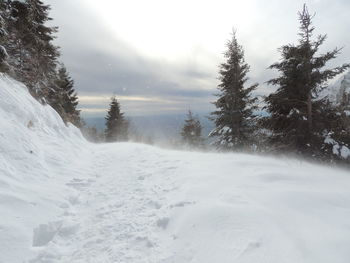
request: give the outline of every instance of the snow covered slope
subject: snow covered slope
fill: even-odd
[[[50,106],[43,106],[30,96],[25,86],[5,76],[0,74],[0,259],[0,263],[21,262],[30,256],[33,236],[33,229],[41,224],[54,219],[61,212],[60,206],[65,205],[64,200],[69,197],[71,190],[62,183],[57,183],[61,181],[66,182],[71,175],[71,165],[85,149],[84,145],[85,141],[82,137],[79,130],[72,126],[66,127],[57,113]]]
[[[339,76],[329,84],[328,88],[327,88],[322,92],[321,97],[328,96],[329,100],[337,104],[343,103],[341,104],[350,106],[350,71],[347,72]]]
[[[86,142],[75,127],[66,127],[51,108],[37,103],[20,84],[2,76],[0,80],[0,150],[0,263],[116,263],[179,263],[186,262],[199,263],[228,262],[311,263],[348,263],[350,256],[350,172],[311,164],[296,160],[276,159],[240,154],[199,153],[164,150],[149,146],[129,143],[92,145]]]

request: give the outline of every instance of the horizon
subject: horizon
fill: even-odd
[[[237,37],[245,52],[246,60],[251,68],[249,84],[260,83],[255,95],[266,95],[273,91],[275,87],[267,86],[265,82],[276,75],[275,71],[267,70],[268,66],[280,59],[278,48],[283,45],[297,42],[298,23],[297,12],[301,10],[304,2],[308,5],[310,12],[317,14],[314,18],[315,34],[329,34],[321,51],[330,50],[337,46],[344,47],[340,56],[330,63],[330,66],[342,64],[350,60],[350,47],[346,47],[350,40],[347,23],[350,12],[350,3],[344,0],[332,1],[328,0],[286,1],[282,4],[276,0],[265,2],[257,0],[247,2],[222,0],[218,2],[208,1],[201,1],[201,6],[197,5],[198,1],[181,1],[166,4],[161,1],[153,0],[146,3],[139,1],[128,2],[107,0],[96,2],[91,0],[63,1],[44,0],[53,7],[49,15],[53,18],[51,24],[59,26],[56,42],[61,48],[62,58],[75,81],[75,86],[79,96],[80,108],[85,115],[103,115],[108,107],[110,97],[114,94],[119,98],[123,111],[131,115],[150,115],[158,113],[181,113],[190,108],[195,112],[210,112],[214,108],[210,102],[214,101],[218,80],[218,66],[224,59],[222,53],[234,27],[237,31]]]

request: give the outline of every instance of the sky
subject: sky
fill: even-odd
[[[184,113],[189,109],[199,113],[207,113],[213,110],[212,102],[216,99],[218,80],[218,65],[224,61],[223,54],[227,40],[231,38],[233,27],[236,31],[238,40],[245,50],[245,58],[251,69],[248,84],[260,83],[255,95],[263,96],[273,91],[274,87],[269,86],[264,82],[277,75],[267,67],[280,59],[278,48],[285,44],[297,42],[298,25],[297,14],[306,2],[311,14],[315,13],[314,22],[316,29],[315,34],[328,34],[328,39],[320,50],[324,52],[335,47],[344,47],[341,55],[329,65],[333,66],[350,62],[350,35],[349,31],[350,9],[350,1],[346,0],[225,0],[206,1],[202,0],[127,0],[43,0],[52,7],[50,15],[53,19],[52,24],[59,27],[56,42],[61,48],[62,60],[74,80],[83,116],[105,116],[111,96],[116,95],[121,104],[122,110],[129,116]]]

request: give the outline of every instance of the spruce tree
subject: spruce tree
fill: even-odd
[[[45,5],[41,0],[5,0],[0,2],[0,72],[6,72],[26,84],[33,96],[43,102],[49,103],[60,115],[65,122],[71,122],[80,127],[80,117],[77,109],[78,99],[74,90],[72,79],[69,76],[64,67],[57,71],[57,60],[59,55],[58,48],[53,43],[54,38],[57,28],[45,25],[52,19],[49,16],[50,5]]]
[[[181,134],[182,140],[185,145],[189,147],[195,148],[199,148],[203,147],[203,140],[201,135],[202,131],[202,127],[198,118],[199,117],[194,117],[191,111],[192,110],[189,110],[185,122],[184,126],[182,128]]]
[[[305,4],[303,10],[299,13],[300,31],[299,35],[300,39],[297,45],[289,44],[279,48],[282,56],[282,61],[274,64],[269,67],[272,69],[276,69],[280,72],[280,76],[267,83],[278,86],[277,91],[271,94],[266,98],[267,110],[271,115],[265,121],[265,127],[269,128],[272,132],[270,140],[271,145],[277,150],[291,151],[304,154],[308,153],[315,156],[320,154],[320,148],[324,139],[322,134],[329,128],[333,114],[327,98],[320,98],[319,94],[327,86],[327,81],[346,70],[350,66],[347,64],[331,69],[323,69],[328,61],[336,57],[341,51],[337,48],[331,51],[321,55],[316,55],[319,49],[326,39],[326,35],[320,35],[313,41],[312,36],[315,28],[312,25],[312,17],[309,13]]]
[[[219,76],[220,83],[218,87],[219,91],[218,98],[214,104],[218,110],[211,113],[212,119],[215,123],[215,129],[211,132],[209,136],[218,137],[215,143],[218,148],[226,150],[240,150],[249,148],[253,144],[251,136],[253,128],[253,111],[255,108],[254,104],[257,99],[252,97],[251,93],[257,88],[258,84],[246,87],[247,77],[249,70],[249,66],[245,61],[243,47],[238,42],[234,31],[231,39],[227,44],[227,50],[224,54],[226,61],[220,65]]]
[[[9,14],[9,3],[1,0],[0,5],[0,72],[7,72],[11,69],[7,61],[8,57],[8,54],[5,45],[8,37],[7,26]]]
[[[8,1],[11,14],[7,27],[9,32],[8,40],[5,46],[10,56],[9,63],[14,67],[16,78],[25,83],[29,88],[32,94],[37,98],[46,98],[56,74],[57,59],[59,55],[58,48],[52,42],[54,39],[54,35],[57,31],[57,27],[51,27],[46,25],[51,19],[49,16],[50,7],[39,0],[27,0],[23,1]]]
[[[65,122],[70,122],[78,127],[82,127],[82,123],[80,117],[80,112],[77,108],[78,104],[78,98],[74,88],[74,82],[69,75],[65,67],[61,66],[56,75],[56,79],[50,84],[48,94],[46,98],[49,105],[53,107],[60,115]]]
[[[58,65],[57,59],[59,55],[58,47],[57,47],[52,43],[55,38],[54,34],[57,32],[57,27],[46,26],[47,22],[52,20],[49,16],[50,6],[45,4],[39,0],[27,0],[30,7],[30,16],[33,22],[32,30],[34,30],[32,44],[33,58],[31,62],[32,69],[31,74],[31,81],[33,86],[37,88],[38,95],[45,97],[49,89],[50,82],[55,78],[57,63]]]
[[[125,119],[124,117],[124,113],[121,112],[120,105],[115,96],[114,95],[111,99],[110,107],[106,117],[105,116],[106,121],[105,138],[107,142],[124,141],[126,141],[128,136],[128,123]]]
[[[9,63],[13,66],[15,75],[16,78],[21,81],[28,85],[29,74],[30,70],[29,62],[31,58],[30,42],[33,37],[33,34],[30,26],[32,22],[29,15],[30,11],[30,7],[26,2],[22,1],[10,1],[6,4],[10,14],[7,21],[8,22],[7,27],[9,35],[8,40],[6,44],[6,49],[10,56]]]
[[[349,84],[349,75],[346,75],[341,83],[337,103],[329,103],[328,110],[324,115],[329,114],[328,120],[329,118],[327,129],[322,133],[325,138],[321,148],[323,153],[329,153],[325,156],[328,160],[335,161],[341,161],[342,163],[346,162],[350,165],[350,156],[347,156],[349,152],[350,146],[350,109],[349,105],[350,99],[347,89]]]
[[[57,78],[54,83],[56,85],[50,90],[49,103],[51,105],[55,105],[62,113],[61,115],[66,122],[70,122],[79,127],[81,126],[80,116],[80,112],[77,108],[78,104],[78,99],[77,94],[74,88],[74,82],[67,72],[66,68],[63,66],[58,70]]]

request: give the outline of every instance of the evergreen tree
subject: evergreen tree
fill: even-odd
[[[253,126],[253,111],[255,107],[254,104],[257,98],[252,98],[251,93],[257,88],[258,84],[253,85],[249,87],[244,87],[248,79],[247,74],[249,71],[249,65],[245,62],[244,55],[244,51],[242,46],[238,44],[235,32],[233,33],[232,39],[227,44],[227,51],[223,54],[227,60],[220,65],[219,77],[220,83],[218,87],[219,91],[218,98],[214,105],[218,109],[210,114],[214,117],[210,118],[215,122],[215,129],[211,132],[209,136],[216,136],[218,138],[215,144],[221,149],[232,150],[246,149],[252,145],[252,140],[250,136],[254,127]]]
[[[5,41],[6,43],[7,33],[6,18],[8,13],[7,4],[5,1],[1,1],[0,4],[0,72],[6,72],[9,70],[9,66],[7,62],[8,55],[5,47],[4,46]]]
[[[266,98],[267,108],[271,115],[265,121],[265,127],[269,128],[273,133],[270,139],[271,144],[278,150],[293,151],[299,153],[308,153],[312,155],[319,155],[321,146],[324,140],[323,133],[329,129],[334,115],[327,98],[320,98],[319,94],[326,86],[327,81],[346,70],[349,66],[348,64],[332,69],[328,69],[322,70],[328,61],[334,58],[338,55],[340,50],[338,48],[324,54],[317,56],[317,52],[326,39],[326,35],[321,35],[312,41],[312,37],[314,29],[312,25],[312,18],[307,9],[306,5],[304,5],[303,11],[299,13],[300,31],[299,35],[300,37],[298,45],[287,44],[281,48],[282,61],[274,64],[269,67],[272,69],[276,69],[280,72],[280,76],[267,82],[270,84],[278,86],[277,92],[271,94]]]
[[[128,136],[128,123],[125,119],[124,117],[124,113],[122,113],[120,109],[120,105],[115,96],[114,95],[111,99],[110,107],[106,117],[106,122],[105,137],[107,142],[122,141],[126,141]]]
[[[327,112],[324,111],[324,115],[328,116],[328,125],[322,134],[325,138],[321,147],[322,151],[327,159],[333,161],[341,161],[342,163],[346,162],[350,164],[350,156],[347,155],[350,153],[350,126],[349,95],[346,90],[349,76],[345,76],[341,84],[340,90],[338,95],[338,99],[337,103],[329,103]]]
[[[58,71],[56,80],[54,82],[54,86],[50,89],[48,99],[49,104],[55,108],[60,114],[66,122],[70,122],[79,127],[81,126],[80,113],[77,109],[78,103],[78,98],[74,88],[74,82],[69,75],[65,67],[63,65]]]
[[[30,48],[30,43],[32,36],[30,28],[31,23],[29,15],[29,5],[22,1],[7,1],[7,7],[10,13],[7,18],[8,40],[6,46],[7,51],[10,55],[9,62],[13,67],[15,72],[15,77],[26,84],[29,83],[25,81],[29,78],[29,73],[30,69],[29,64],[29,60],[31,55]]]
[[[49,91],[50,82],[54,79],[56,75],[57,59],[59,56],[58,48],[52,43],[54,39],[54,35],[57,31],[57,27],[51,27],[46,25],[46,23],[52,20],[49,16],[50,6],[45,4],[39,0],[27,0],[30,10],[29,14],[31,22],[31,28],[32,38],[30,47],[32,54],[30,62],[31,72],[29,81],[32,87],[34,87],[36,93],[40,96],[45,97]]]
[[[350,81],[350,74],[348,73],[344,78],[341,83],[340,92],[339,96],[340,94],[339,104],[337,108],[339,113],[336,115],[341,116],[340,126],[339,124],[338,127],[339,125],[340,131],[336,134],[340,134],[340,140],[345,142],[346,144],[350,146],[350,95],[349,91]]]
[[[48,94],[56,73],[57,59],[59,55],[58,48],[53,45],[54,33],[57,33],[57,28],[47,26],[46,23],[51,20],[49,13],[50,7],[39,0],[27,0],[23,1],[9,1],[10,16],[8,25],[7,25],[9,34],[6,48],[10,56],[9,63],[14,67],[16,78],[25,83],[29,88],[32,94],[37,98],[46,98]]]
[[[0,2],[0,72],[6,72],[26,84],[29,90],[34,97],[50,104],[60,115],[65,122],[71,122],[77,126],[80,126],[80,114],[77,109],[78,99],[73,86],[74,84],[64,67],[57,71],[57,60],[59,55],[58,48],[52,42],[58,28],[45,25],[52,19],[49,16],[50,5],[45,5],[41,0],[4,0]]]
[[[189,109],[187,116],[187,118],[181,132],[182,140],[184,144],[190,147],[199,148],[203,147],[203,140],[201,136],[202,131],[202,127],[198,118],[193,116],[192,112]]]

